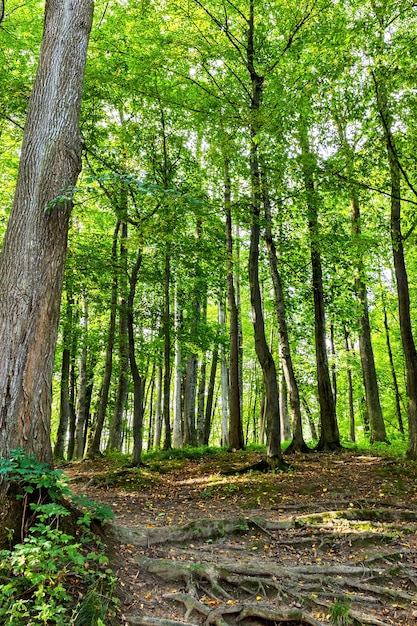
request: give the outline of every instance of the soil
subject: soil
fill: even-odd
[[[417,499],[416,464],[402,459],[387,459],[345,451],[337,454],[310,454],[291,457],[292,469],[285,473],[245,472],[246,468],[260,460],[260,454],[252,452],[221,453],[196,459],[176,458],[150,462],[140,468],[124,467],[112,460],[102,459],[66,465],[64,469],[73,491],[110,506],[114,514],[114,521],[105,528],[113,547],[113,561],[120,584],[122,603],[120,625],[174,626],[178,624],[233,626],[324,624],[354,625],[365,624],[407,626],[417,625]]]

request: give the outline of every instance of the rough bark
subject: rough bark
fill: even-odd
[[[75,3],[69,0],[58,2],[49,0],[46,4],[44,29],[39,64],[28,108],[16,192],[0,259],[0,341],[2,348],[0,367],[0,455],[7,456],[12,448],[21,447],[52,466],[52,452],[50,440],[51,382],[67,243],[68,223],[72,205],[71,197],[81,166],[82,143],[79,128],[79,119],[85,61],[94,4],[89,0]]]

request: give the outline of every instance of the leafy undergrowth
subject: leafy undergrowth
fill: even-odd
[[[266,474],[244,470],[261,458],[258,449],[235,453],[207,450],[189,459],[186,454],[147,458],[143,468],[126,468],[126,460],[117,457],[73,464],[64,468],[75,490],[113,508],[116,526],[109,532],[113,538],[117,572],[124,600],[122,624],[166,625],[185,624],[264,626],[298,624],[380,625],[411,626],[417,624],[417,524],[416,464],[405,460],[346,451],[339,454],[310,454],[291,458],[292,468],[288,473]]]
[[[10,529],[9,536],[10,547],[0,551],[0,623],[5,626],[67,625],[76,626],[103,626],[117,623],[118,602],[115,596],[116,579],[109,565],[109,560],[105,553],[106,545],[92,529],[93,523],[99,524],[112,513],[84,497],[74,497],[59,472],[50,469],[22,450],[13,450],[9,459],[0,459],[0,474],[9,486],[10,496],[20,503],[21,519],[20,537],[16,537]]]

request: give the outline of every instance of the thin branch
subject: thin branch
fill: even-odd
[[[24,126],[23,126],[14,120],[10,117],[3,113],[1,113],[0,116],[1,117],[5,119],[21,130],[24,131]],[[1,24],[1,19],[0,22]]]

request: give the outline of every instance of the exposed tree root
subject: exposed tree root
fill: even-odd
[[[141,529],[121,536],[136,545],[140,551],[135,557],[140,576],[152,576],[156,585],[166,592],[161,594],[165,602],[180,604],[184,614],[184,622],[136,616],[128,619],[128,623],[146,626],[176,626],[187,624],[210,626],[244,626],[288,624],[319,626],[329,623],[332,612],[341,607],[344,612],[341,624],[381,626],[403,625],[408,626],[416,622],[408,620],[416,604],[414,563],[407,561],[409,555],[402,536],[404,529],[408,529],[409,511],[399,515],[403,525],[392,526],[391,520],[399,517],[396,511],[383,516],[385,522],[373,522],[374,516],[363,527],[354,524],[365,519],[364,509],[349,509],[345,511],[333,511],[274,522],[262,519],[234,518],[230,520],[202,520],[176,528]],[[384,621],[384,614],[397,619]],[[369,525],[375,528],[375,532],[369,532]],[[351,549],[353,560],[347,560]]]

